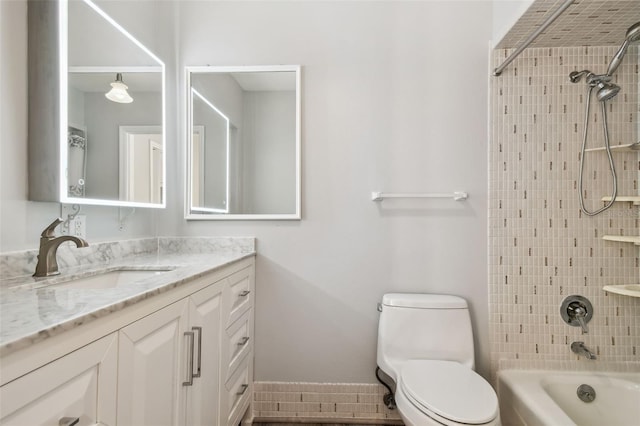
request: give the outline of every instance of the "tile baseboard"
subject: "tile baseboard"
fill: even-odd
[[[255,382],[252,406],[252,423],[280,423],[327,424],[402,425],[401,419],[397,410],[390,410],[384,404],[382,398],[387,391],[382,385],[376,384],[317,383],[297,382]]]

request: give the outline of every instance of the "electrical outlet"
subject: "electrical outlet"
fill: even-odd
[[[86,238],[86,215],[78,215],[70,221],[69,228],[69,234],[76,236],[80,238]]]

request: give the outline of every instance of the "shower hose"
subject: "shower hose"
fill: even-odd
[[[591,101],[591,97],[594,87],[589,87],[586,106],[584,130],[583,135],[583,140],[580,159],[579,181],[578,185],[580,209],[585,214],[589,216],[594,216],[610,208],[613,204],[617,195],[617,181],[616,174],[609,141],[606,106],[606,100],[601,101],[602,106],[603,124],[605,147],[608,157],[613,183],[611,199],[604,207],[594,211],[588,211],[584,205],[583,182],[583,174],[585,159],[585,150],[588,131],[588,125]]]

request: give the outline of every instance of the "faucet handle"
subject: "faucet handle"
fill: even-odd
[[[41,237],[46,238],[54,238],[55,236],[55,228],[64,221],[63,220],[62,218],[56,218],[49,226],[45,228],[41,235]]]
[[[577,320],[584,333],[588,333],[588,328],[586,320],[585,320],[587,312],[586,309],[579,305],[579,306],[573,308],[573,319]],[[570,307],[572,306],[571,304]]]
[[[566,297],[562,303],[560,311],[561,317],[569,326],[580,327],[585,334],[589,332],[587,324],[591,319],[593,315],[593,308],[589,300],[582,296],[578,295],[572,295]]]

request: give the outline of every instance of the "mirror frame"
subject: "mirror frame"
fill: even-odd
[[[68,67],[68,0],[29,0],[28,5],[28,24],[29,46],[28,52],[29,72],[29,151],[29,200],[34,201],[58,202],[66,204],[100,205],[122,207],[166,208],[166,183],[162,189],[162,203],[146,203],[109,199],[70,197],[68,193],[67,168],[68,158],[67,136],[68,118],[68,72],[161,72],[162,90],[162,121],[159,125],[162,130],[163,158],[163,181],[166,182],[166,79],[165,64],[153,53],[91,0],[80,0],[93,10],[103,19],[144,52],[157,62],[158,66],[110,67]],[[50,138],[52,134],[58,135],[53,144]],[[115,146],[119,146],[119,140],[114,140]],[[157,127],[159,123],[149,123]]]
[[[185,219],[190,220],[302,220],[301,209],[301,161],[302,157],[301,148],[301,77],[302,71],[300,65],[266,65],[262,66],[185,66],[186,110],[185,124],[186,142],[183,147],[186,161],[185,168]],[[191,170],[192,159],[193,127],[192,96],[191,77],[194,74],[221,73],[241,73],[244,72],[295,72],[296,84],[295,137],[295,211],[291,213],[275,214],[238,214],[232,213],[208,214],[202,212],[210,210],[205,208],[194,210],[191,206],[192,175]],[[230,183],[227,178],[227,189]],[[227,165],[227,174],[230,172]]]

